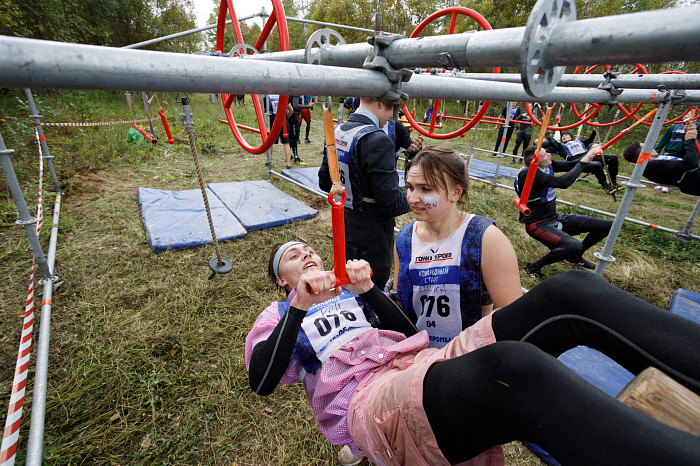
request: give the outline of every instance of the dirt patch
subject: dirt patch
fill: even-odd
[[[81,204],[89,200],[93,200],[101,195],[108,187],[111,184],[108,179],[108,172],[105,170],[96,170],[76,175],[68,188],[66,192],[66,197],[76,204]]]

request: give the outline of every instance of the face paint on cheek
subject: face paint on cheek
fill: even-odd
[[[440,202],[440,196],[438,195],[425,195],[424,198],[424,202],[425,208],[429,210],[434,209],[435,209],[439,206]]]

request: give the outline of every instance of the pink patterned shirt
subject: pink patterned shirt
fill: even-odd
[[[322,434],[332,443],[338,445],[349,445],[354,454],[360,454],[349,433],[347,423],[347,415],[348,407],[358,385],[371,371],[387,363],[401,353],[419,351],[428,346],[428,335],[424,330],[408,338],[399,332],[369,328],[351,341],[337,349],[315,374],[307,373],[292,356],[281,381],[288,385],[303,381],[306,394]],[[253,348],[260,342],[267,340],[281,319],[278,310],[278,306],[275,301],[259,315],[246,339],[245,352],[246,367],[249,368]]]

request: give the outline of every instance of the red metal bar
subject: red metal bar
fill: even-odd
[[[138,125],[132,122],[132,126],[144,136],[147,140],[153,144],[157,144],[157,140],[155,139]]]
[[[525,216],[529,216],[532,213],[526,204],[529,197],[536,172],[538,168],[539,154],[537,151],[529,165],[527,176],[519,199],[517,198],[513,200],[513,201],[516,206]]]
[[[170,144],[174,144],[174,140],[170,131],[169,125],[168,125],[166,116],[165,115],[163,110],[159,109],[158,113],[159,113],[162,122],[167,136],[168,138],[168,143]]]

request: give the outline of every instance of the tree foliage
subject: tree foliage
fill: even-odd
[[[119,47],[193,28],[195,24],[192,0],[0,0],[0,34],[21,37]],[[161,50],[180,51],[193,51],[197,38],[191,37],[168,42],[154,47]]]

